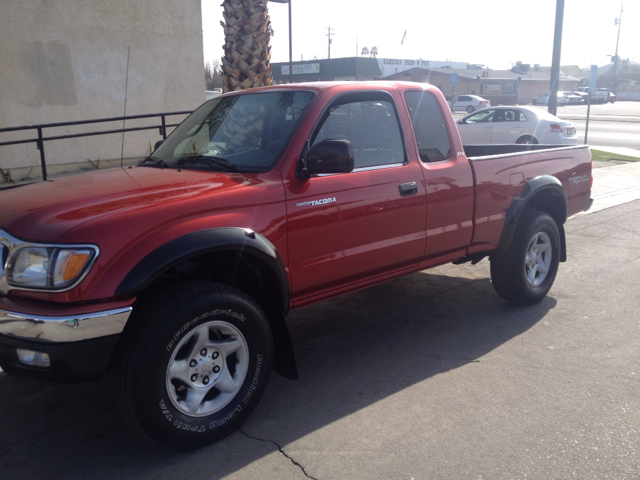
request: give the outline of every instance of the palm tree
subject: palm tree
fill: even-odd
[[[376,46],[375,46],[371,48],[370,52],[369,52],[371,56],[375,58],[378,55],[378,51]]]
[[[361,55],[365,56],[369,54],[369,51],[367,47],[365,47],[367,46],[363,47],[361,51]]]
[[[271,28],[267,5],[267,0],[223,0],[223,18],[221,22],[225,35],[224,54],[222,58],[223,84],[224,91],[233,91],[272,84],[272,68],[270,64],[270,37],[273,33]]]

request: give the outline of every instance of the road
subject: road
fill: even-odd
[[[604,121],[590,118],[587,143],[591,145],[613,147],[623,147],[632,148],[640,150],[640,121],[636,122],[620,122]],[[584,143],[584,139],[586,124],[586,120],[570,120],[576,124],[580,143]]]
[[[591,145],[614,147],[623,147],[640,149],[640,102],[617,102],[613,104],[591,105],[589,127],[587,142]],[[586,127],[587,105],[577,105],[575,106],[563,106],[558,108],[556,116],[574,122],[577,126],[580,143],[584,143],[584,136]],[[546,107],[537,107],[542,109]]]
[[[640,200],[571,218],[566,226],[569,259],[561,267],[551,294],[536,306],[517,307],[506,304],[493,291],[486,259],[477,265],[443,266],[292,312],[288,318],[301,377],[293,382],[274,375],[261,403],[241,430],[215,445],[190,453],[171,452],[148,443],[124,424],[111,397],[108,379],[87,384],[52,384],[8,377],[0,378],[0,478],[29,479],[155,479],[196,478],[236,480],[449,479],[640,479],[640,331],[638,286],[640,282]]]

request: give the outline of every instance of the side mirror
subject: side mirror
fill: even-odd
[[[154,151],[158,149],[162,144],[164,141],[165,140],[161,140],[157,141],[154,145]]]
[[[307,176],[313,174],[324,174],[347,173],[352,171],[354,167],[354,158],[353,149],[350,141],[345,139],[326,139],[313,146],[308,152],[306,160],[306,168],[303,169]]]

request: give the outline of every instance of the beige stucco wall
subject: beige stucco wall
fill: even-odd
[[[111,0],[102,2],[91,0],[1,0],[0,5],[0,128],[27,125],[123,116],[126,90],[126,115],[133,115],[196,109],[205,99],[201,11],[200,0]],[[111,159],[121,159],[122,134],[46,142],[45,147],[47,163],[54,171],[56,165],[100,160],[103,166]],[[20,146],[0,146],[0,168],[5,169],[34,167],[34,176],[39,168],[40,156],[35,144]],[[124,139],[124,158],[139,157],[149,153],[149,145],[161,138],[157,130],[139,133],[126,133]],[[69,130],[59,129],[45,131],[45,136],[88,131],[96,127],[75,127]],[[0,141],[34,137],[34,133],[24,134],[0,134]],[[122,121],[97,127],[106,130],[120,128]],[[145,121],[130,121],[126,126],[142,126]],[[127,59],[129,50],[129,64],[127,81]]]

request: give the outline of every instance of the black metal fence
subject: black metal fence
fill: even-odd
[[[22,131],[33,131],[37,134],[37,138],[31,138],[19,140],[0,142],[0,146],[16,145],[21,144],[36,143],[37,147],[40,152],[40,159],[43,181],[47,180],[46,158],[44,144],[49,141],[112,134],[135,131],[159,129],[159,133],[165,140],[167,136],[167,129],[178,126],[178,123],[167,124],[167,117],[190,114],[193,111],[181,111],[177,112],[160,113],[107,118],[71,122],[53,123],[25,126],[5,128],[0,128],[0,134],[4,133]],[[137,127],[123,127],[118,129],[104,130],[99,130],[91,132],[49,136],[45,135],[45,130],[79,125],[105,123],[138,119],[144,119],[151,118],[160,119],[160,124]]]

